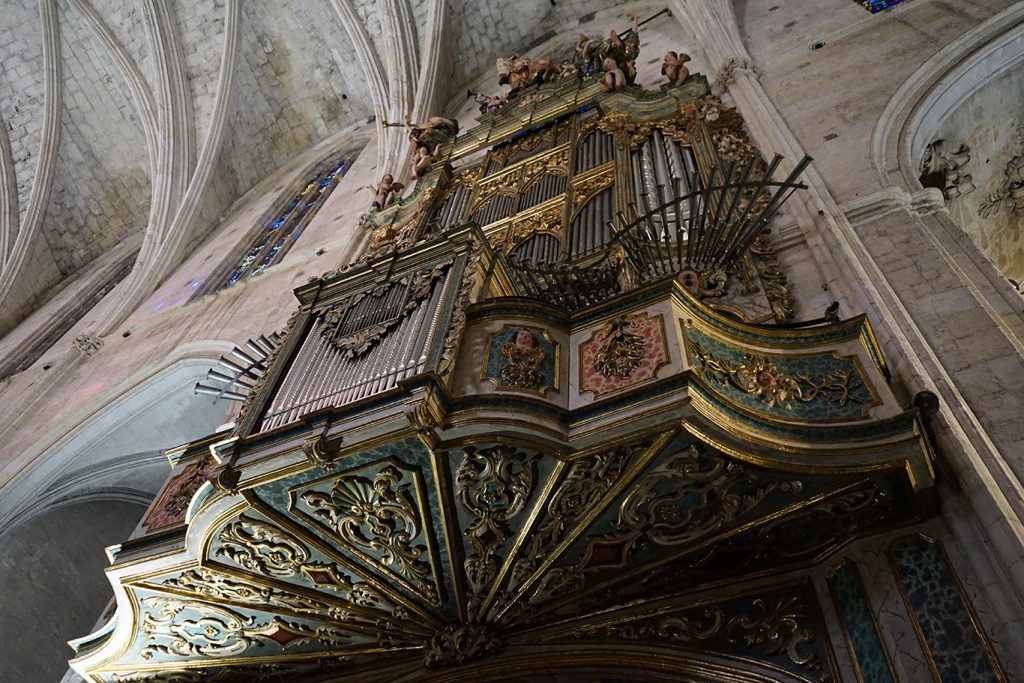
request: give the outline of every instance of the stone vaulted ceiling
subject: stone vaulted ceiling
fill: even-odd
[[[531,0],[515,3],[468,0],[246,0],[5,0],[0,15],[0,267],[0,335],[44,300],[53,287],[126,240],[141,245],[139,257],[101,334],[108,333],[215,225],[230,203],[293,156],[346,127],[371,118],[397,120],[406,112],[425,117],[501,55],[533,45],[551,31],[570,28],[584,15],[614,6],[614,2]],[[398,164],[406,147],[401,129],[380,129],[379,163]]]

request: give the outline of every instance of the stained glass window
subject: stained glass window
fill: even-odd
[[[902,3],[903,0],[854,0],[872,13],[876,13]]]
[[[343,159],[318,167],[303,187],[288,198],[263,225],[253,243],[243,256],[222,275],[209,280],[210,285],[199,288],[193,299],[206,293],[231,286],[245,278],[259,274],[280,261],[301,235],[305,228],[349,169],[351,163]]]

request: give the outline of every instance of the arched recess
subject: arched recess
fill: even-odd
[[[432,674],[430,680],[436,683],[453,683],[472,680],[487,683],[510,681],[517,683],[687,683],[809,683],[807,679],[775,666],[749,657],[734,657],[680,645],[658,646],[640,646],[619,641],[602,646],[587,644],[570,647],[553,645],[540,649],[525,647],[511,647],[501,655]],[[321,679],[322,683],[340,683],[343,678],[330,677]]]
[[[67,668],[66,660],[70,652],[65,642],[93,626],[110,598],[110,588],[102,569],[108,564],[102,548],[126,538],[147,506],[100,494],[50,508],[0,535],[0,584],[3,596],[0,600],[0,638],[4,643],[4,656],[0,658],[0,681],[57,681]]]
[[[171,472],[164,450],[214,432],[230,408],[192,390],[219,355],[231,349],[230,342],[209,341],[190,344],[136,375],[122,386],[114,399],[93,407],[79,423],[37,457],[34,465],[9,484],[0,499],[0,635],[17,655],[0,659],[0,680],[57,680],[67,668],[67,640],[92,629],[112,594],[104,569],[108,564],[102,548],[129,539]]]
[[[1016,156],[1024,163],[1024,131],[1018,133],[1024,122],[1024,5],[1017,4],[985,21],[939,51],[896,91],[879,120],[872,135],[872,158],[877,174],[885,187],[898,186],[911,193],[911,205],[931,186],[942,190],[947,211],[935,216],[956,234],[962,231],[1006,278],[1024,281],[1024,237],[1019,234],[1024,218],[1024,203],[1016,216],[1007,205],[985,213],[981,208],[993,194],[1002,194],[1007,166]],[[1006,284],[994,273],[990,273],[996,285]]]
[[[227,353],[233,347],[229,342],[207,341],[187,345],[160,362],[142,370],[118,389],[115,397],[106,396],[80,414],[79,421],[46,448],[12,482],[7,482],[0,500],[0,534],[37,514],[48,506],[80,495],[93,489],[106,491],[108,495],[119,488],[129,500],[141,501],[159,491],[170,470],[162,451],[213,432],[224,420],[230,406],[215,402],[208,396],[196,395],[193,388],[222,353]]]

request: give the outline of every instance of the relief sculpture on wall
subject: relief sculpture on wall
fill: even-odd
[[[501,331],[492,335],[486,347],[486,352],[480,379],[491,381],[498,390],[524,391],[543,395],[549,390],[558,390],[558,344],[552,341],[548,332],[543,329],[505,325]]]
[[[604,394],[620,390],[655,378],[659,368],[669,362],[662,316],[645,313],[615,318],[580,345],[580,392],[594,392],[595,398]]]

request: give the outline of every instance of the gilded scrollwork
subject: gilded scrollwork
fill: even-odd
[[[371,556],[382,565],[411,581],[431,599],[436,598],[436,587],[430,577],[431,571],[426,556],[426,547],[415,542],[422,532],[424,527],[411,483],[400,484],[404,474],[392,465],[385,465],[372,479],[356,474],[343,475],[335,480],[329,492],[311,490],[301,493],[298,497],[311,509],[312,514],[325,520],[340,539],[353,548]]]
[[[291,577],[303,577],[318,586],[323,586],[338,591],[349,601],[356,605],[371,607],[392,606],[377,590],[364,583],[357,583],[334,564],[312,560],[308,546],[272,524],[243,514],[239,520],[228,525],[221,531],[218,537],[220,544],[216,551],[217,555],[226,557],[246,569],[265,576],[286,578]]]
[[[793,587],[788,589],[769,591],[764,594],[718,602],[673,613],[626,622],[581,628],[573,636],[583,639],[593,638],[655,641],[662,640],[684,644],[700,643],[702,649],[755,652],[770,658],[777,658],[788,667],[823,683],[834,680],[823,651],[824,634],[808,591]]]
[[[650,441],[618,447],[573,462],[565,479],[559,486],[546,505],[547,518],[532,535],[524,552],[513,566],[509,581],[509,589],[514,590],[534,572],[549,552],[565,539],[582,515],[593,509],[619,479],[628,463],[639,453],[650,447]]]
[[[342,352],[343,357],[350,360],[365,354],[377,342],[428,299],[435,283],[447,274],[450,260],[398,280],[379,283],[367,291],[361,292],[330,307],[322,315],[321,334],[328,339],[333,346]],[[367,299],[385,301],[394,295],[396,289],[404,291],[392,315],[385,320],[359,328],[350,333],[342,333],[352,311]]]
[[[244,615],[234,610],[208,603],[151,595],[141,601],[145,608],[142,623],[149,644],[141,650],[140,656],[148,660],[158,655],[185,657],[228,657],[241,655],[254,647],[276,646],[281,649],[308,642],[317,642],[329,646],[339,646],[349,643],[352,638],[337,626],[325,625],[316,628],[275,617],[265,622],[252,615]],[[184,614],[194,614],[195,618],[185,618]]]
[[[344,619],[348,613],[344,610],[317,599],[265,585],[260,585],[222,574],[205,567],[186,571],[177,576],[167,578],[160,583],[163,587],[186,592],[209,598],[258,606],[268,605],[286,608],[301,613],[306,613],[316,616],[327,616],[334,619]]]
[[[828,403],[845,406],[849,403],[863,403],[864,399],[856,392],[865,386],[855,369],[834,368],[818,376],[802,373],[783,372],[771,358],[747,353],[740,362],[734,362],[713,353],[697,342],[691,342],[695,356],[699,363],[699,373],[704,380],[721,387],[733,387],[745,393],[758,398],[769,408],[791,409],[794,402],[810,403],[820,399]]]
[[[536,474],[536,457],[505,445],[479,449],[471,447],[464,448],[464,456],[455,476],[456,495],[461,506],[474,519],[466,531],[475,552],[467,555],[464,565],[471,588],[476,593],[482,592],[495,577],[501,558],[498,554],[499,549],[512,533],[510,521],[522,512],[533,490]]]
[[[526,238],[536,233],[548,233],[556,236],[560,235],[562,220],[562,204],[558,202],[540,211],[517,217],[510,222],[504,236],[503,242],[507,250],[511,251]]]
[[[586,204],[602,191],[613,185],[615,178],[613,165],[609,165],[606,169],[573,183],[572,190],[573,220]]]
[[[469,247],[469,257],[466,263],[454,305],[449,329],[442,346],[441,360],[438,374],[443,377],[450,373],[453,368],[466,323],[466,310],[471,303],[479,277],[477,266],[480,262],[482,257],[482,248],[475,240],[471,240]]]
[[[536,338],[530,330],[524,328],[518,331],[515,336],[503,345],[500,350],[506,361],[500,372],[500,378],[503,384],[509,387],[537,390],[546,380],[539,367],[547,354],[537,343]]]
[[[470,660],[497,654],[504,650],[504,642],[498,638],[487,624],[452,624],[438,631],[424,646],[423,665],[428,668],[437,668],[461,664]]]
[[[722,526],[762,503],[769,494],[799,492],[804,487],[801,481],[792,479],[758,482],[758,477],[739,462],[719,457],[703,457],[696,446],[691,445],[653,468],[634,485],[619,507],[619,516],[612,526],[620,533],[635,534],[640,530],[655,544],[669,546],[685,544]]]
[[[569,145],[563,145],[552,150],[530,157],[524,161],[516,163],[493,175],[485,177],[475,183],[476,194],[469,209],[469,216],[478,211],[494,198],[500,195],[517,196],[528,188],[536,180],[545,174],[568,176]]]
[[[724,527],[743,515],[759,507],[769,496],[800,492],[805,484],[799,479],[763,479],[742,463],[703,451],[693,444],[663,459],[632,485],[617,507],[617,514],[608,532],[589,537],[581,556],[574,565],[556,567],[545,575],[535,596],[540,602],[579,589],[585,585],[587,571],[624,566],[640,548],[654,546],[678,547],[693,542]]]
[[[767,232],[760,235],[751,246],[751,254],[770,306],[777,321],[783,322],[794,318],[796,305],[793,297],[788,288],[788,279],[782,269],[776,253],[769,240],[769,236]]]

